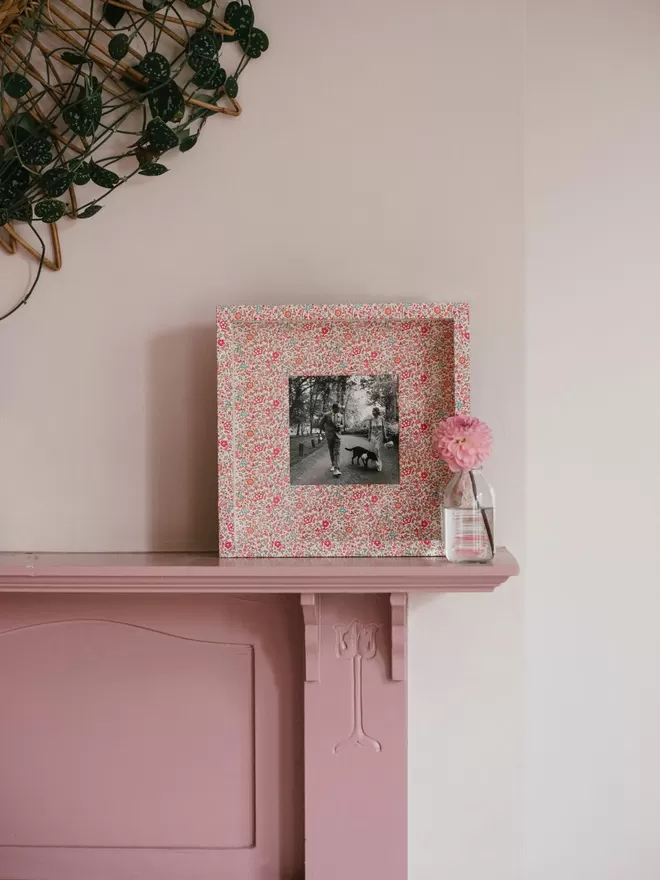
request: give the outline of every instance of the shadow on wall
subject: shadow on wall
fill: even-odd
[[[216,412],[216,340],[214,324],[205,325],[184,327],[154,339],[149,346],[147,417],[147,472],[149,483],[150,512],[149,535],[151,549],[155,551],[217,550],[217,477]]]

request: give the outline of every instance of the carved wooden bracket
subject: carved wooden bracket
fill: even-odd
[[[407,653],[407,593],[391,593],[390,597],[391,621],[391,677],[393,681],[406,681]],[[305,630],[305,681],[310,682],[320,681],[320,668],[319,647],[320,643],[319,628],[319,595],[308,593],[301,593],[301,601]]]
[[[407,593],[391,593],[390,597],[391,617],[391,674],[393,682],[406,680],[407,668]]]
[[[319,673],[320,669],[318,597],[316,594],[302,593],[301,600],[305,631],[305,681],[310,682],[315,682],[319,680]]]

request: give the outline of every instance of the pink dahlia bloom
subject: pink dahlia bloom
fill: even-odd
[[[451,471],[455,472],[472,469],[481,465],[490,455],[492,448],[492,436],[491,429],[483,422],[475,418],[464,415],[457,415],[448,418],[439,423],[433,431],[433,451],[440,458],[445,461]]]

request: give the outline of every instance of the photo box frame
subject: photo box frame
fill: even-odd
[[[220,557],[391,556],[443,556],[440,500],[450,472],[432,454],[432,428],[442,417],[469,412],[469,308],[464,302],[219,307],[217,314],[219,549]],[[356,447],[369,454],[355,454]]]

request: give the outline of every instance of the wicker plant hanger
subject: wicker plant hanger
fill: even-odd
[[[0,0],[0,34],[7,30],[12,23],[22,14],[27,5],[27,0]]]
[[[5,318],[28,300],[44,268],[56,271],[63,266],[58,226],[61,219],[89,219],[101,210],[108,195],[135,176],[156,177],[169,171],[161,158],[193,149],[208,119],[216,115],[239,116],[238,81],[250,60],[260,57],[270,45],[266,34],[255,26],[252,4],[232,0],[221,11],[216,0],[142,0],[142,6],[126,0],[0,0],[0,252],[10,256],[22,251],[39,262],[36,277],[26,295],[0,318]],[[233,53],[236,59],[231,73],[223,65]]]

